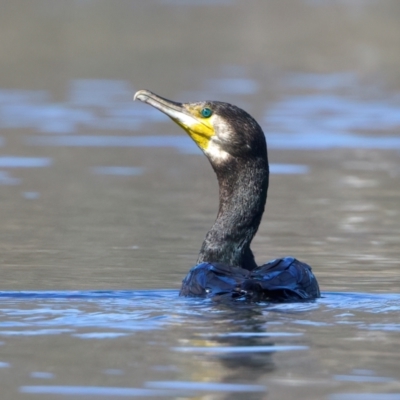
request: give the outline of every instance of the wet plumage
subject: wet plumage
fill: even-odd
[[[320,296],[318,284],[309,266],[291,257],[273,260],[250,271],[245,269],[218,263],[202,263],[192,268],[184,280],[180,295],[185,296],[192,296],[211,297],[215,299],[228,297],[236,299],[240,298],[249,299],[255,301],[268,300],[273,302],[302,301],[316,298]]]
[[[303,301],[320,297],[318,283],[309,266],[291,257],[274,260],[257,268],[250,246],[252,240],[258,229],[265,207],[269,182],[269,168],[265,136],[259,124],[245,111],[231,104],[212,101],[189,103],[178,103],[165,99],[146,90],[142,90],[135,93],[135,98],[153,106],[163,112],[184,129],[208,158],[217,176],[219,187],[219,208],[216,220],[206,236],[201,247],[196,266],[191,270],[183,281],[180,295],[219,298],[244,298],[256,301]]]

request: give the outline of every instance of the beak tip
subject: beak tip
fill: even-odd
[[[139,90],[134,94],[133,98],[134,102],[136,100],[143,101],[145,102],[147,98],[148,98],[150,94],[151,96],[151,92],[147,90]]]

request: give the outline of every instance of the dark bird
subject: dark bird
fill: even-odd
[[[245,111],[231,104],[214,101],[208,101],[192,103],[179,103],[168,100],[146,90],[140,90],[135,94],[134,98],[150,105],[164,113],[184,129],[208,158],[217,176],[219,187],[219,211],[214,224],[207,234],[201,247],[196,266],[192,268],[183,281],[180,295],[219,298],[233,298],[274,301],[298,301],[314,299],[320,297],[319,286],[310,266],[291,257],[274,260],[260,266],[256,265],[250,244],[259,227],[266,203],[269,180],[269,168],[265,135],[257,122]]]

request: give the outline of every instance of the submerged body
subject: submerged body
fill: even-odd
[[[259,227],[266,203],[269,180],[269,168],[266,141],[262,129],[252,117],[240,108],[227,103],[211,101],[192,103],[178,103],[165,99],[146,90],[142,90],[135,93],[135,98],[153,106],[166,114],[186,131],[208,158],[217,176],[219,187],[219,211],[214,224],[207,234],[200,250],[197,266],[192,269],[184,280],[180,294],[186,296],[245,298],[256,300],[285,301],[294,301],[314,299],[320,296],[317,280],[308,265],[290,257],[274,260],[257,268],[250,244]]]
[[[309,266],[291,257],[273,260],[266,264],[255,268],[251,271],[237,267],[233,267],[218,263],[202,263],[197,265],[191,270],[183,281],[180,296],[193,296],[210,297],[215,299],[228,297],[236,299],[241,298],[250,299],[254,301],[266,300],[274,302],[297,301],[303,301],[320,297],[318,283]]]

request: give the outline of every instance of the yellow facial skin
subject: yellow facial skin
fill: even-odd
[[[211,123],[212,122],[211,118],[204,118],[201,114],[201,110],[203,107],[199,106],[183,105],[189,114],[194,117],[192,120],[183,122],[180,120],[171,117],[174,121],[184,129],[200,148],[204,151],[208,148],[211,138],[215,135],[214,128]]]
[[[214,128],[212,124],[212,117],[205,118],[200,114],[203,107],[201,104],[185,104],[173,102],[163,98],[147,90],[139,90],[134,96],[134,100],[137,99],[154,107],[170,117],[175,122],[182,127],[203,151],[207,151],[211,139],[215,134]]]

